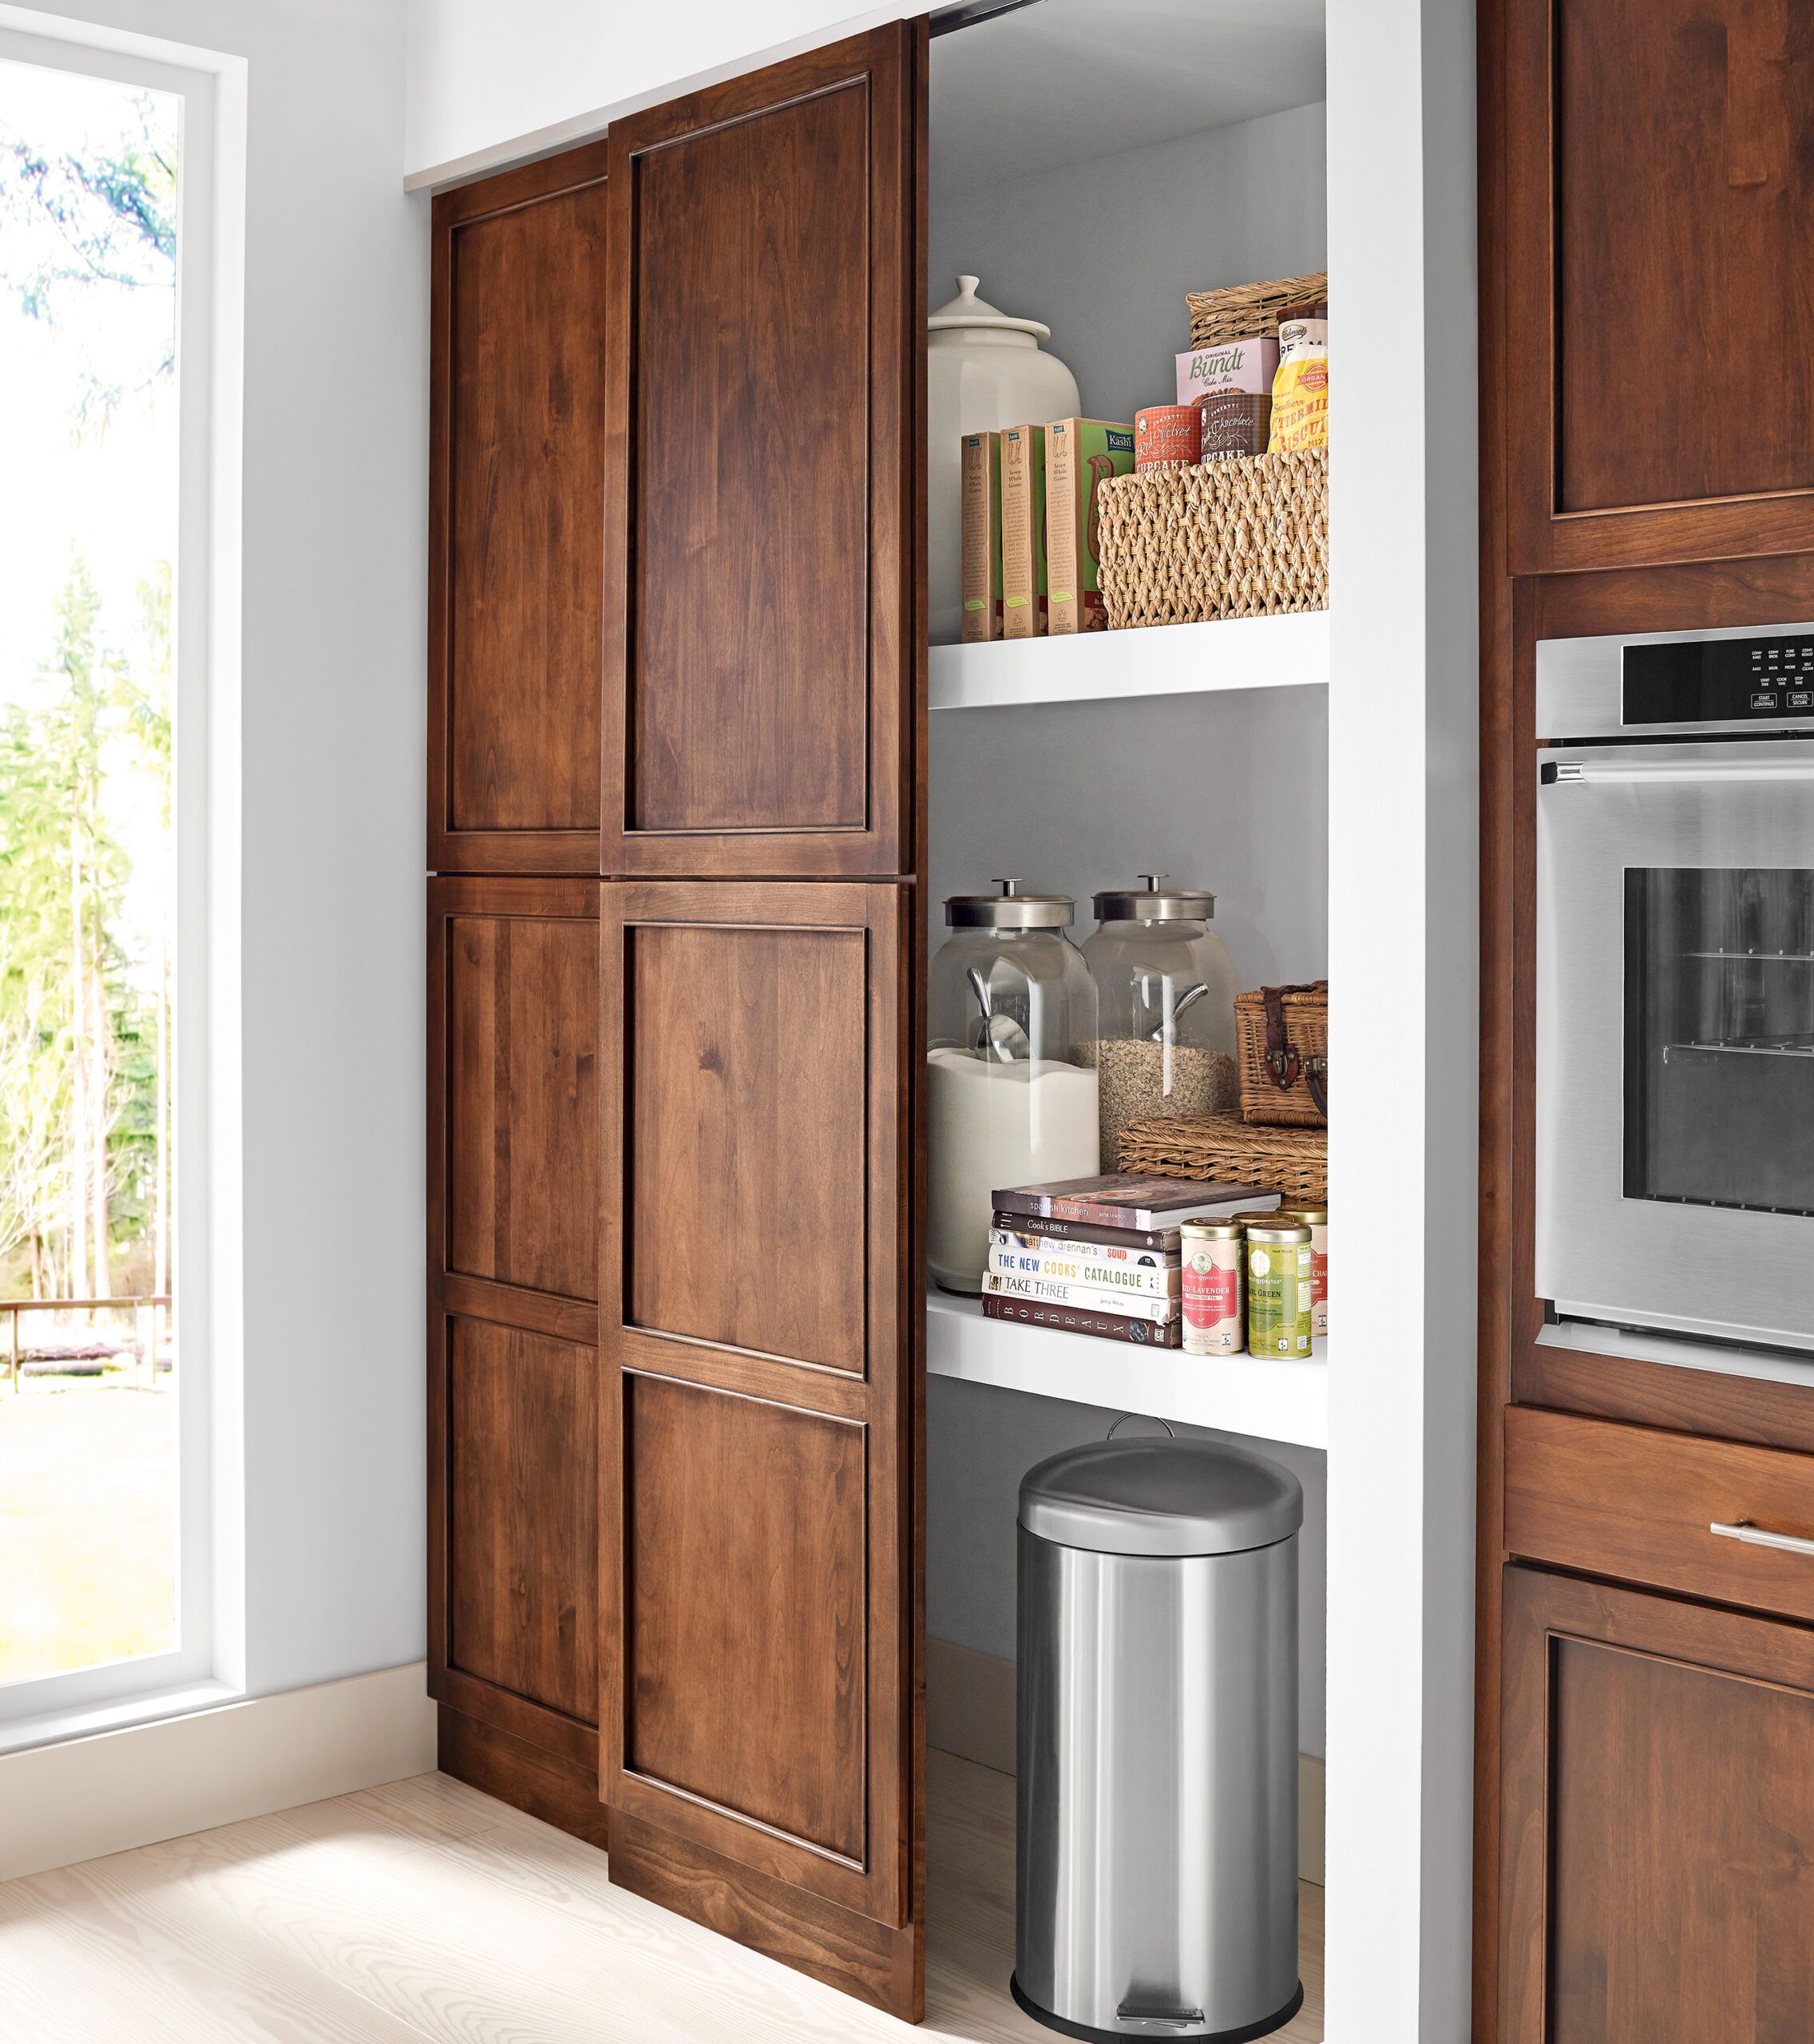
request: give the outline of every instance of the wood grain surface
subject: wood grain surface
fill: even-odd
[[[653,881],[606,883],[600,951],[604,1165],[600,1342],[604,1370],[600,1444],[602,1782],[610,1809],[649,1828],[635,1860],[678,1893],[702,1891],[701,1854],[715,1895],[733,1867],[800,1888],[799,1915],[822,1900],[894,1931],[909,1927],[919,1766],[913,1744],[917,1498],[911,1186],[906,1116],[913,889],[892,884]],[[872,1999],[918,1988],[892,1937],[876,1947]],[[777,1900],[758,1880],[744,1899],[751,1931],[776,1950]]]
[[[1814,1931],[1814,1865],[1804,1843],[1814,1832],[1814,1636],[1807,1629],[1514,1568],[1505,1585],[1507,1704],[1503,1760],[1502,2044],[1791,2044],[1814,2033],[1814,1974],[1806,1963]]]
[[[607,322],[626,344],[612,356],[608,402],[603,870],[621,874],[893,873],[909,870],[917,836],[918,442],[910,432],[923,377],[919,278],[923,264],[916,144],[925,29],[896,23],[612,124]]]
[[[585,1301],[596,1299],[599,1100],[597,1076],[596,914],[584,921],[536,915],[454,914],[447,927],[446,979],[449,1270],[537,1292]]]
[[[451,1332],[449,1424],[453,1443],[449,1513],[450,1623],[449,1665],[584,1722],[596,1722],[596,1350],[474,1321],[454,1320]]]
[[[914,2029],[608,1880],[605,1854],[445,1774],[430,1775],[0,1886],[0,2034],[13,2044],[1040,2044],[1052,2034],[1020,2014],[1006,1991],[1012,1957],[1012,1780],[935,1753],[929,1800],[931,1860],[925,2025]],[[1321,2024],[1321,1890],[1300,1888],[1301,1960],[1307,2001],[1280,2044],[1315,2044]]]
[[[1791,1536],[1814,1539],[1814,1456],[1515,1406],[1506,1414],[1505,1543],[1510,1553],[1524,1559],[1807,1620],[1814,1620],[1814,1557],[1749,1545],[1710,1533],[1711,1524],[1746,1522]]]
[[[624,979],[628,1058],[635,1080],[626,1134],[631,1155],[626,1216],[628,1318],[640,1328],[861,1373],[865,1365],[865,1036],[868,972],[865,929],[651,925],[632,931]]]
[[[430,868],[438,870],[596,870],[600,803],[605,378],[609,347],[603,319],[608,150],[600,142],[442,195],[434,201],[431,432]]]
[[[626,1487],[631,1512],[624,1767],[860,1864],[865,1855],[865,1445],[861,1426],[711,1388],[638,1375],[625,1385]]]
[[[501,1790],[519,1783],[530,1804],[584,1832],[597,1825],[596,1812],[572,1812],[575,1785],[596,1796],[598,1618],[596,1270],[600,1111],[596,1048],[599,883],[594,879],[469,876],[432,880],[429,897],[427,1171],[429,1657],[430,1692],[442,1705],[442,1763]]]
[[[1794,0],[1495,0],[1480,38],[1493,62],[1491,117],[1503,116],[1506,198],[1501,236],[1484,256],[1504,263],[1511,568],[1519,574],[1803,551],[1814,546],[1814,394],[1800,367],[1800,343],[1814,323],[1814,285],[1802,258],[1814,220],[1814,18]],[[1747,402],[1728,405],[1713,395],[1736,362],[1746,365]],[[1757,314],[1781,344],[1757,346]]]

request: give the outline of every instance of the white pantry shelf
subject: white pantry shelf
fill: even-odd
[[[1328,682],[1329,660],[1329,612],[1321,611],[930,648],[929,707],[941,711],[1302,685]]]
[[[1194,1357],[983,1317],[980,1302],[932,1291],[928,1293],[927,1367],[932,1373],[1119,1411],[1127,1411],[1258,1438],[1323,1448],[1327,1447],[1327,1341],[1318,1340],[1308,1361],[1268,1361],[1244,1354],[1218,1358]]]

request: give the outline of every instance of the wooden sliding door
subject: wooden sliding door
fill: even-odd
[[[600,1345],[604,1370],[601,1440],[602,1789],[611,1807],[612,1877],[901,2013],[918,2013],[920,1956],[913,1865],[917,1818],[917,1268],[909,1234],[913,1167],[905,1075],[911,1040],[912,891],[893,883],[608,882],[601,930],[605,1211]]]
[[[600,1282],[600,1789],[608,1807],[612,1878],[904,2017],[922,2010],[922,1300],[916,1178],[924,714],[920,469],[925,267],[921,246],[924,23],[899,24],[630,118],[611,133],[608,314],[615,339],[608,416],[600,983],[604,1252]]]
[[[607,364],[613,352],[605,319],[606,145],[597,143],[438,196],[434,204],[432,340],[428,865],[434,872],[597,872]]]
[[[596,1806],[598,1601],[596,1297],[600,1119],[597,987],[599,883],[594,879],[437,879],[430,885],[430,1689],[442,1707],[442,1765],[478,1785],[602,1844],[604,1828]]]
[[[913,871],[917,776],[917,504],[923,358],[917,148],[924,23],[894,25],[629,118],[611,131],[608,321],[615,338],[608,414],[603,870],[630,874],[893,874]]]

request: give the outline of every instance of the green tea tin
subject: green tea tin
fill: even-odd
[[[1305,1225],[1269,1218],[1248,1222],[1246,1240],[1249,1352],[1256,1357],[1308,1357],[1311,1353],[1314,1285],[1311,1230]]]

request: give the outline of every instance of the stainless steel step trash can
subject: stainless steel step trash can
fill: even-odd
[[[1303,2000],[1297,1964],[1297,1603],[1302,1489],[1292,1474],[1258,1456],[1205,1441],[1141,1439],[1092,1444],[1041,1462],[1021,1482],[1018,1536],[1018,1750],[1015,1999],[1030,2016],[1069,2037],[1254,2040],[1287,2023]]]

